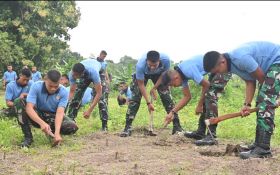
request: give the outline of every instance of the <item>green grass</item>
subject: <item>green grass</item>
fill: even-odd
[[[238,143],[242,141],[245,142],[250,142],[254,140],[256,118],[255,113],[245,118],[237,118],[225,121],[220,123],[217,131],[219,138],[230,139]],[[94,111],[91,118],[87,120],[82,117],[83,108],[78,116],[77,121],[79,128],[78,132],[74,135],[70,136],[63,136],[64,140],[64,148],[59,151],[75,150],[79,150],[81,147],[80,143],[75,141],[75,139],[98,131],[101,127],[101,122],[99,118],[98,110],[96,108]],[[219,113],[220,115],[239,111],[244,101],[244,84],[242,83],[231,80],[224,93],[219,100]],[[18,146],[22,140],[23,136],[15,118],[8,118],[0,117],[0,149],[8,151],[14,149],[18,149]],[[108,123],[109,131],[111,132],[122,131],[125,124],[125,117],[127,106],[118,106],[116,98],[118,92],[111,92],[109,100],[109,114],[110,118]],[[194,114],[195,107],[199,97],[195,94],[200,94],[200,88],[191,83],[191,90],[193,98],[190,103],[179,112],[182,127],[186,130],[193,130],[197,129],[198,116]],[[27,151],[30,153],[35,153],[41,149],[47,149],[49,146],[49,140],[39,129],[33,128],[34,140],[35,140],[33,146]],[[140,126],[138,127],[148,126],[149,120],[149,115],[146,104],[142,98],[141,106],[133,123],[133,127]],[[154,120],[155,128],[161,128],[166,114],[159,98],[155,103],[156,110],[154,114],[155,116]],[[274,146],[280,144],[280,135],[278,130],[276,127],[272,140],[272,145]],[[174,94],[174,100],[179,101],[181,95],[180,88],[171,90]],[[5,106],[4,95],[2,91],[0,94],[0,107]],[[277,116],[275,122],[277,127],[280,124]],[[276,109],[276,117],[280,112]],[[168,128],[172,128],[172,124],[170,124]],[[240,84],[240,86],[236,86],[236,84]],[[149,83],[148,90],[150,87]]]

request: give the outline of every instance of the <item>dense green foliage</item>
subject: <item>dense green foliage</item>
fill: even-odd
[[[80,17],[80,11],[76,9],[76,5],[74,1],[0,1],[0,52],[1,70],[5,69],[7,64],[12,64],[16,70],[20,69],[23,65],[36,66],[42,71],[46,70],[61,62],[65,52],[69,52],[71,51],[66,51],[68,47],[67,41],[71,40],[67,30],[75,28],[78,24]]]

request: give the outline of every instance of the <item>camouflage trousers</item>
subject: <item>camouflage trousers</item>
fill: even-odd
[[[229,80],[231,79],[232,75],[231,73],[226,73],[222,74],[210,74],[209,77],[210,86],[206,93],[205,94],[205,100],[203,106],[203,112],[200,117],[199,120],[199,125],[198,132],[201,133],[205,133],[206,131],[205,119],[208,119],[214,117],[214,118],[218,117],[218,102],[219,94],[223,92],[224,90],[224,88]],[[216,133],[216,129],[217,125],[210,125],[209,128],[211,131],[214,136]]]
[[[17,116],[21,115],[22,110],[25,108],[25,100],[27,99],[23,99],[17,98],[13,101],[14,106],[13,107],[5,108],[7,109],[2,109],[1,112],[3,115],[3,116],[12,117],[19,117]]]
[[[280,90],[280,64],[273,64],[269,69],[267,73],[266,74],[264,82],[260,87],[259,92],[257,98],[257,106],[259,109],[257,113],[257,125],[262,129],[272,134],[275,127],[274,120],[275,113],[275,109],[277,106],[277,100],[279,96]]]
[[[139,109],[142,96],[142,95],[138,86],[138,85],[135,74],[133,76],[133,80],[130,86],[131,91],[132,93],[132,97],[130,101],[129,100],[128,109],[126,114],[126,118],[129,119],[134,119]],[[168,86],[166,86],[160,85],[157,90],[162,102],[165,109],[168,114],[174,107],[174,103]],[[160,76],[161,75],[152,75],[150,76],[145,76],[144,83],[146,87],[146,85],[149,79],[151,79],[154,84],[156,83]],[[174,118],[178,118],[178,116],[179,115],[175,114]]]
[[[225,73],[223,74],[210,74],[209,77],[210,86],[208,90],[205,95],[205,103],[204,101],[205,109],[205,115],[206,119],[208,119],[212,117],[218,117],[218,100],[219,94],[223,92],[224,90],[224,88],[229,80],[231,79],[232,75],[231,73]]]
[[[76,81],[77,87],[73,98],[69,103],[67,108],[66,115],[70,118],[74,120],[77,116],[79,109],[80,109],[83,96],[87,88],[90,84],[91,83],[91,79],[86,74],[80,78],[79,81]],[[106,89],[104,85],[105,84],[106,86],[105,79],[106,78],[101,78],[102,90],[102,95],[100,99],[98,104],[99,108],[99,112],[101,120],[108,120],[108,113],[107,100],[105,90]],[[94,89],[93,90],[93,96],[94,98],[96,93]]]
[[[76,132],[78,129],[78,128],[75,122],[69,118],[65,116],[64,116],[61,127],[60,133],[66,135],[72,134]],[[18,115],[18,122],[20,125],[24,125],[26,127],[30,127],[30,124],[37,128],[40,128],[40,125],[29,118],[28,114],[27,114],[25,109],[26,103],[26,101],[24,101],[24,107],[20,113],[22,114],[20,115]],[[39,117],[49,125],[53,133],[55,130],[55,118],[56,114],[55,113],[45,112],[39,110],[35,110]]]

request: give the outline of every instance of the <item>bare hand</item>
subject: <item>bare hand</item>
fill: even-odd
[[[88,119],[90,117],[91,113],[91,112],[92,111],[88,110],[84,112],[83,115],[85,119]]]
[[[62,138],[60,134],[56,134],[53,140],[54,143],[52,144],[56,145],[60,144],[62,142]]]
[[[50,135],[50,133],[52,133],[50,126],[46,123],[42,123],[44,124],[40,125],[41,130],[45,133],[45,134]]]
[[[152,111],[154,111],[154,107],[153,104],[150,103],[148,106],[148,110],[151,112]]]
[[[24,99],[26,95],[27,94],[23,93],[21,94],[20,94],[19,98],[22,99]]]
[[[172,120],[173,122],[174,117],[172,112],[171,112],[168,114],[167,115],[165,119],[164,126],[167,126]]]
[[[157,96],[156,89],[152,88],[150,91],[151,98],[152,97],[155,101],[157,98]]]
[[[203,113],[203,105],[199,105],[199,103],[196,108],[195,113],[197,115]]]
[[[250,110],[249,112],[250,108],[249,106],[243,106],[240,112],[241,112],[242,117],[244,117],[250,115]]]

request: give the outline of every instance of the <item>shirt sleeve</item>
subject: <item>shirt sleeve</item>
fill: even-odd
[[[99,73],[95,70],[93,70],[91,71],[91,75],[90,75],[92,80],[94,83],[95,84],[99,84],[101,81]]]
[[[34,82],[33,80],[29,80],[28,84],[27,93],[31,90],[30,89]]]
[[[35,105],[36,105],[36,103],[38,92],[38,86],[35,85],[37,84],[33,84],[31,87],[29,92],[27,96],[27,101],[26,99],[27,103],[31,103]]]
[[[39,79],[42,79],[42,76],[40,72],[38,74]]]
[[[15,73],[15,79],[14,79],[15,81],[18,77],[17,78],[17,73],[15,71],[14,75]]]
[[[11,85],[10,82],[7,86],[5,94],[5,99],[11,101],[13,96],[13,91],[11,86],[9,85]]]
[[[139,65],[136,65],[136,79],[139,80],[144,80],[144,68]]]
[[[5,81],[7,79],[7,75],[5,71],[3,78]]]
[[[68,74],[70,85],[75,84],[75,80],[72,76],[72,72],[71,70]]]
[[[162,61],[162,63],[164,66],[164,71],[171,69],[170,68],[170,58],[166,55],[165,55]]]
[[[62,107],[66,108],[68,101],[68,94],[66,90],[66,89],[61,93],[61,97],[59,102],[58,107]]]

